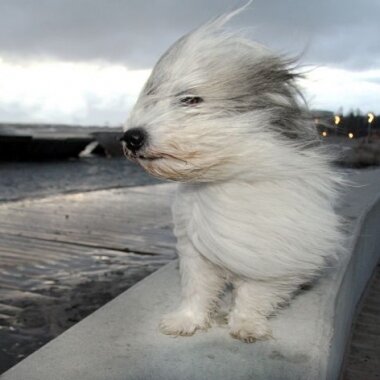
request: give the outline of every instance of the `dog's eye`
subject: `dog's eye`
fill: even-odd
[[[203,100],[201,97],[195,96],[187,96],[182,98],[181,97],[180,101],[182,105],[196,105],[204,101]]]

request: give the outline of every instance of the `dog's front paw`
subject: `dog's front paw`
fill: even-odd
[[[266,340],[272,337],[272,332],[268,322],[266,318],[250,319],[246,319],[234,318],[229,322],[230,330],[230,334],[233,338],[238,339],[246,343],[252,343],[259,340]]]
[[[206,318],[197,318],[193,313],[185,311],[177,311],[164,316],[159,325],[160,331],[164,334],[168,335],[183,336],[190,336],[194,334],[198,330],[203,330],[208,328],[209,324]]]

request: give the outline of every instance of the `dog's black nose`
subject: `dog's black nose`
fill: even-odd
[[[144,129],[140,128],[133,128],[126,131],[120,140],[125,142],[128,149],[135,153],[137,151],[145,144],[146,140],[146,133]]]

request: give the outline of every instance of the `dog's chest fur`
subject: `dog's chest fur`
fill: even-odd
[[[178,239],[178,249],[180,256],[194,250],[213,263],[238,275],[261,280],[269,280],[275,278],[304,277],[305,281],[316,274],[323,265],[326,257],[330,255],[336,243],[333,236],[329,239],[329,234],[336,229],[336,217],[328,201],[316,191],[314,195],[312,184],[308,186],[295,180],[286,180],[275,182],[260,182],[253,184],[241,182],[228,182],[209,184],[183,184],[178,187],[176,199],[173,206],[174,232]],[[191,246],[191,249],[181,249],[181,246]]]

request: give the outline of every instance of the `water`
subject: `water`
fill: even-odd
[[[52,162],[0,162],[0,202],[29,198],[40,197],[68,192],[76,192],[110,188],[119,187],[141,186],[146,185],[160,183],[160,181],[149,175],[137,165],[123,158],[104,158],[94,157]]]

